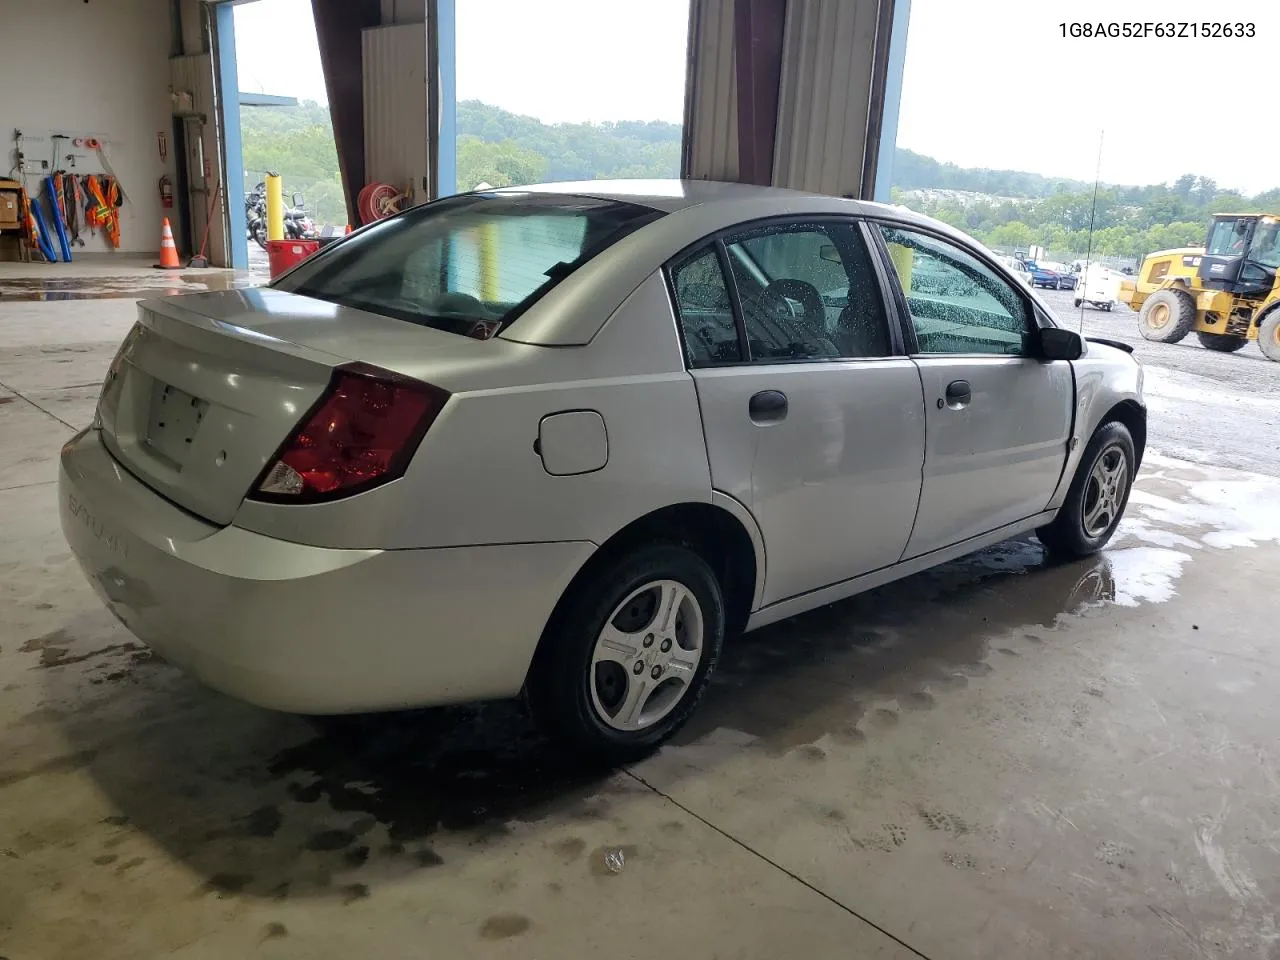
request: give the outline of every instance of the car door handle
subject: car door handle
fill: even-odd
[[[753,422],[759,423],[780,421],[786,418],[788,410],[788,401],[786,395],[780,391],[774,390],[766,390],[754,394],[749,400],[749,416]]]
[[[952,409],[961,409],[970,403],[972,396],[970,384],[965,380],[957,380],[948,384],[945,391],[945,401],[940,399],[937,406],[941,409],[944,405]]]

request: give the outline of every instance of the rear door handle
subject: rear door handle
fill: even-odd
[[[780,391],[774,390],[766,390],[754,394],[749,400],[749,416],[754,423],[776,422],[786,418],[788,411],[788,401],[786,395]]]
[[[965,380],[957,380],[948,384],[945,391],[945,406],[955,410],[966,406],[970,403],[972,396],[970,384]],[[944,400],[939,400],[938,405],[941,409],[944,405]]]

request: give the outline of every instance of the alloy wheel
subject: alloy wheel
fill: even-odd
[[[691,590],[675,580],[658,580],[647,583],[632,592],[612,611],[593,648],[588,680],[592,704],[600,720],[616,730],[631,732],[645,729],[668,715],[690,690],[704,651],[705,626],[702,608]]]
[[[1085,488],[1083,508],[1081,513],[1083,530],[1089,539],[1096,539],[1104,535],[1113,525],[1119,516],[1127,492],[1128,464],[1124,451],[1117,443],[1105,448],[1096,459]]]

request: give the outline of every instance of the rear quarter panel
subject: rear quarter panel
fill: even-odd
[[[507,384],[494,385],[488,372],[477,373],[478,389],[459,387],[431,427],[404,478],[342,501],[310,506],[283,506],[245,501],[235,523],[269,535],[320,546],[387,549],[580,540],[600,543],[630,522],[654,510],[677,503],[712,501],[711,481],[694,383],[685,368],[669,297],[660,273],[653,273],[622,304],[586,346],[528,348],[518,367],[507,367]],[[550,476],[534,446],[543,416],[577,409],[598,412],[606,424],[608,459],[602,470],[573,476]]]

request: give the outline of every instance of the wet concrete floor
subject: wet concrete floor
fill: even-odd
[[[205,690],[151,655],[103,610],[77,572],[59,533],[52,475],[59,444],[91,416],[97,382],[132,317],[131,303],[108,301],[0,304],[0,589],[0,956],[19,958],[231,957],[599,957],[1280,957],[1279,660],[1272,623],[1280,550],[1280,480],[1153,455],[1143,470],[1121,537],[1099,559],[1049,566],[1035,542],[1021,539],[737,640],[726,652],[706,701],[675,743],[627,771],[589,770],[543,743],[514,705],[498,704],[320,723],[258,710]]]

